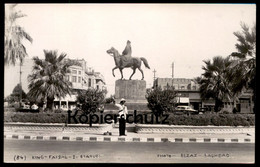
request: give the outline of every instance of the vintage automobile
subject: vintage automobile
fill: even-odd
[[[192,109],[190,106],[177,106],[175,109],[174,113],[179,114],[185,114],[189,115],[194,114],[199,114],[199,111],[197,110]]]
[[[22,100],[21,101],[21,106],[18,110],[18,111],[23,112],[39,112],[38,106],[34,104],[35,105],[30,106],[30,103],[28,101]]]

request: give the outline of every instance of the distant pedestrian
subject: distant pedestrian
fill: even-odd
[[[119,104],[115,104],[119,109],[119,114],[118,112],[119,116],[119,135],[121,136],[123,136],[121,135],[126,136],[125,132],[126,126],[126,115],[128,114],[127,107],[126,105],[125,107],[125,102],[127,101],[123,98],[121,99]]]

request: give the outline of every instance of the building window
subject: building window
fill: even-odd
[[[81,83],[81,77],[78,77],[78,83]]]
[[[88,87],[91,87],[91,79],[89,77],[88,82]]]
[[[71,73],[73,74],[77,74],[77,70],[72,70]]]
[[[77,77],[76,76],[72,76],[72,82],[77,82]]]
[[[99,85],[95,86],[97,87],[97,90],[99,90]]]
[[[81,75],[81,71],[78,71],[78,74]]]

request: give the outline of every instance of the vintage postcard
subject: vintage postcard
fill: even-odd
[[[168,163],[230,163],[255,164],[255,117],[256,83],[256,4],[198,4],[170,3],[166,4],[156,3],[110,3],[54,4],[50,3],[38,4],[9,4],[5,3],[4,82],[4,163]]]

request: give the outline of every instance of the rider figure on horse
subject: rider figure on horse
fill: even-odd
[[[122,51],[121,66],[123,66],[127,63],[129,63],[127,62],[131,59],[132,51],[131,47],[131,43],[128,39],[127,42],[127,44],[123,52]]]

